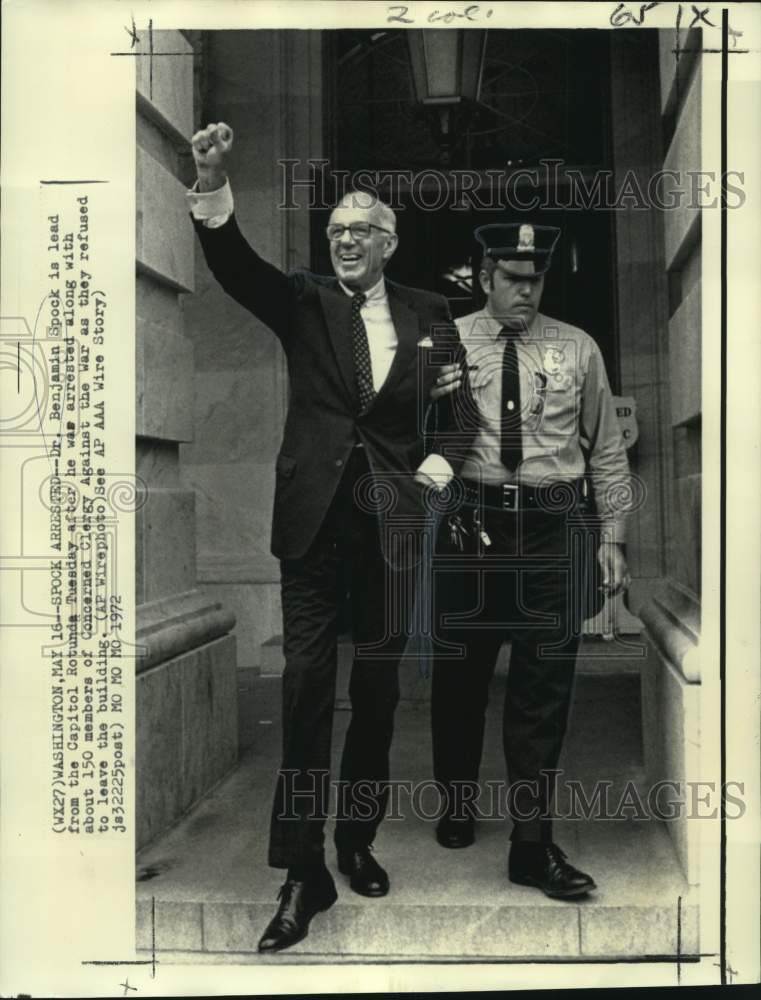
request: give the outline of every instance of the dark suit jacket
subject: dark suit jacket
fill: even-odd
[[[272,329],[286,352],[291,392],[283,440],[276,464],[276,485],[271,544],[273,555],[285,560],[304,556],[325,516],[354,445],[362,441],[379,494],[395,497],[378,505],[385,516],[421,515],[421,492],[411,478],[428,451],[443,453],[457,472],[473,433],[466,418],[471,409],[448,397],[431,408],[428,395],[440,365],[461,359],[459,336],[444,297],[386,281],[390,311],[399,341],[389,374],[366,414],[360,416],[351,341],[350,300],[334,277],[321,277],[304,270],[285,274],[261,258],[244,239],[233,216],[222,227],[208,228],[193,220],[209,267],[225,291]],[[418,347],[422,338],[431,338],[434,349]],[[423,431],[435,422],[436,430],[426,438]]]

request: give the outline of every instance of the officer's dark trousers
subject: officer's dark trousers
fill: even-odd
[[[414,570],[391,572],[381,552],[378,513],[359,508],[353,495],[357,478],[369,472],[363,449],[355,449],[333,502],[312,546],[302,559],[281,561],[285,666],[282,691],[282,764],[277,780],[270,826],[269,862],[274,868],[320,864],[324,858],[324,825],[331,802],[337,802],[336,842],[350,846],[371,844],[388,802],[389,750],[392,737],[394,711],[399,699],[398,664],[406,642],[406,600],[413,594]],[[352,628],[355,650],[349,689],[352,713],[343,751],[338,794],[330,796],[331,743],[336,680],[339,613],[347,563],[350,577]],[[391,613],[391,594],[402,599],[402,607]],[[377,645],[377,650],[362,650]]]
[[[447,793],[450,809],[456,814],[469,810],[468,801],[477,796],[488,690],[502,641],[509,638],[512,644],[503,715],[503,743],[509,783],[500,796],[501,807],[514,821],[512,839],[549,841],[552,836],[550,809],[553,785],[547,772],[556,767],[567,725],[578,641],[578,615],[573,608],[575,567],[571,566],[565,516],[539,510],[512,512],[484,510],[482,517],[492,544],[481,555],[461,554],[451,544],[446,518],[438,537],[434,579],[434,625],[436,636],[432,691],[432,723],[434,774]],[[442,644],[461,646],[460,659]],[[481,799],[481,815],[494,807]],[[462,520],[469,525],[471,512],[465,509]]]

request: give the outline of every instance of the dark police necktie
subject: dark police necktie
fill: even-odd
[[[362,306],[366,301],[366,295],[360,291],[352,296],[351,309],[351,323],[353,356],[356,379],[360,403],[360,413],[365,413],[376,394],[373,387],[372,368],[366,328],[360,312]]]
[[[503,326],[499,335],[505,342],[502,369],[501,423],[501,436],[500,453],[502,464],[510,471],[514,471],[522,460],[521,409],[520,376],[516,346],[517,332]]]

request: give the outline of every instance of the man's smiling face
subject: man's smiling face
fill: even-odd
[[[355,237],[347,227],[341,237],[330,242],[331,259],[336,276],[348,287],[355,291],[366,291],[378,282],[388,261],[396,248],[398,239],[394,232],[384,232],[389,226],[384,226],[377,207],[362,207],[350,203],[352,199],[347,199],[334,209],[330,216],[329,225],[341,225],[348,227],[353,223],[365,223],[372,227],[367,237]]]

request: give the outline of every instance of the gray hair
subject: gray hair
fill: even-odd
[[[374,213],[379,224],[385,229],[396,232],[396,213],[373,192],[361,190],[352,190],[342,196],[335,208],[358,208],[368,210]]]

